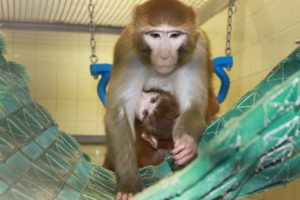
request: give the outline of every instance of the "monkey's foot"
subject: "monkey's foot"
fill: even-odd
[[[191,161],[196,155],[197,153],[197,144],[194,139],[190,136],[186,134],[185,134],[178,138],[175,138],[174,148],[171,152],[176,165],[184,165]]]
[[[129,200],[133,198],[133,194],[131,193],[124,193],[118,192],[115,199],[118,200]]]

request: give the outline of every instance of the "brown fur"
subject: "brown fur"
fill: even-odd
[[[145,43],[142,38],[143,28],[150,26],[157,26],[163,23],[173,26],[177,26],[187,30],[188,35],[188,39],[186,43],[179,49],[179,57],[177,65],[180,66],[187,63],[191,56],[195,48],[195,46],[198,36],[196,29],[196,18],[195,13],[192,8],[185,5],[176,0],[153,0],[147,2],[140,6],[137,6],[135,10],[132,26],[133,30],[135,30],[133,39],[136,50],[140,57],[143,63],[150,63],[149,56],[151,50]]]
[[[138,166],[143,167],[149,165],[156,165],[160,164],[172,149],[174,144],[172,136],[172,133],[175,122],[175,120],[179,115],[179,106],[175,98],[171,93],[159,90],[153,92],[160,92],[160,101],[153,113],[153,114],[149,116],[142,122],[137,119],[135,121],[135,127],[137,138],[136,145],[138,161]],[[158,144],[157,149],[152,146],[141,137],[142,132],[149,137],[153,137],[157,140]]]

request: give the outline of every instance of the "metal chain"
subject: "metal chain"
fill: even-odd
[[[232,17],[233,15],[236,11],[235,0],[229,0],[228,11],[228,16],[227,27],[226,44],[225,53],[227,56],[231,55],[231,41],[232,25]]]
[[[92,0],[90,0],[90,2],[88,8],[90,18],[89,29],[89,30],[91,34],[90,42],[91,52],[90,60],[92,64],[93,64],[97,63],[98,59],[97,55],[96,54],[96,45],[95,32],[96,26],[95,28],[94,17],[94,10],[95,6],[93,5]]]

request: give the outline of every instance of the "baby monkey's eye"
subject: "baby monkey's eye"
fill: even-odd
[[[159,96],[155,97],[150,99],[150,103],[154,104],[156,101],[157,103],[158,97]]]

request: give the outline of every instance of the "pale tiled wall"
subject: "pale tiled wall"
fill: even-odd
[[[300,0],[237,0],[237,11],[234,17],[233,23],[232,46],[234,61],[234,66],[229,74],[231,79],[231,86],[228,97],[221,107],[222,113],[228,110],[240,96],[244,94],[256,85],[260,80],[264,78],[277,63],[288,55],[296,46],[294,42],[296,39],[300,39]],[[218,14],[201,26],[207,33],[211,41],[212,52],[214,56],[224,55],[227,17],[227,10]],[[296,181],[278,189],[263,193],[247,199],[272,200],[300,200],[300,181]],[[215,82],[216,90],[219,85],[217,78]]]
[[[294,41],[300,38],[300,0],[237,0],[237,11],[233,19],[232,47],[234,60],[234,66],[229,74],[231,79],[231,87],[227,99],[222,105],[222,113],[229,109],[238,98],[256,85],[276,64],[290,53],[296,46]],[[227,9],[218,14],[201,26],[207,33],[211,41],[212,52],[213,56],[217,56],[224,55],[227,18]],[[219,83],[216,78],[215,85],[218,89]]]
[[[6,55],[7,59],[15,61],[26,66],[31,81],[30,85],[32,97],[47,108],[58,123],[61,129],[71,134],[104,134],[102,119],[103,121],[104,109],[97,96],[96,89],[98,81],[94,80],[89,73],[89,58],[90,54],[89,39],[89,34],[83,33],[58,32],[29,31],[1,29],[0,31],[6,35],[7,43],[7,50]],[[113,46],[119,35],[111,34],[97,34],[97,54],[102,62],[112,63]]]

